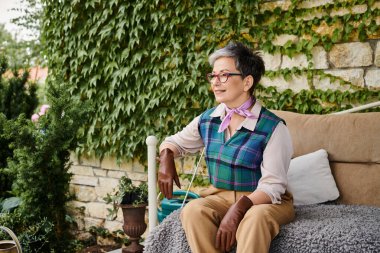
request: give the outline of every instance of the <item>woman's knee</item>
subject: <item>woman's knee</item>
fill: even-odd
[[[195,199],[186,204],[181,211],[181,219],[182,221],[186,218],[194,220],[197,217],[201,215],[201,211],[203,206],[202,201],[201,199]]]
[[[189,202],[189,203],[185,205],[181,212],[181,219],[182,223],[183,223],[187,221],[193,223],[194,223],[194,221],[200,222],[208,220],[210,220],[214,223],[216,223],[220,222],[220,221],[223,216],[220,215],[220,211],[216,209],[212,203],[211,204],[209,200],[203,199],[196,199]]]
[[[267,220],[271,217],[270,210],[270,209],[265,206],[267,205],[256,205],[258,206],[254,206],[246,213],[245,218],[246,218],[252,221],[258,222],[262,222]]]

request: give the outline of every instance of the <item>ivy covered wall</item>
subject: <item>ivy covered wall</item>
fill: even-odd
[[[211,70],[207,62],[207,55],[218,47],[224,45],[230,40],[239,40],[263,52],[268,71],[257,91],[257,96],[270,108],[297,111],[303,113],[328,113],[348,108],[355,104],[379,100],[380,34],[380,1],[366,0],[337,1],[329,0],[295,0],[271,1],[257,0],[167,1],[157,0],[135,1],[113,0],[106,1],[96,0],[44,0],[43,37],[47,44],[50,78],[64,77],[67,88],[75,96],[92,101],[96,109],[81,133],[87,136],[87,141],[80,146],[82,153],[98,157],[113,156],[125,160],[145,155],[145,137],[154,133],[160,139],[179,130],[194,117],[215,103],[204,74]]]

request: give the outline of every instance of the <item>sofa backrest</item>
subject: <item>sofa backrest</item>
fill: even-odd
[[[294,157],[310,153],[322,148],[328,152],[330,163],[334,177],[341,195],[339,201],[346,204],[363,204],[367,205],[380,206],[380,112],[366,113],[356,113],[336,115],[309,115],[283,111],[272,111],[277,115],[285,120],[293,140],[294,153]]]

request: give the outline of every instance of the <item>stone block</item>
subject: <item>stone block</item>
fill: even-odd
[[[74,216],[73,218],[77,226],[77,230],[79,230],[80,231],[85,229],[85,224],[84,217]]]
[[[74,153],[76,152],[70,152],[70,163],[71,161],[73,165],[78,165],[80,164],[79,157]]]
[[[270,71],[274,71],[279,69],[281,64],[281,54],[279,53],[274,54],[274,55],[267,53],[261,51],[260,53],[261,53],[263,60],[265,64],[265,69]]]
[[[99,236],[97,236],[97,245],[116,245],[116,243],[112,238],[111,236],[111,238]]]
[[[107,193],[112,193],[115,187],[116,189],[117,185],[118,187],[119,181],[118,179],[110,178],[99,178],[99,184],[96,188],[95,186],[95,190],[97,197],[97,201],[100,202],[104,202],[103,198],[106,197]]]
[[[107,195],[108,193],[111,194],[115,191],[112,190],[115,188],[110,187],[106,188],[108,187],[95,187],[95,190],[97,197],[96,201],[99,202],[105,202],[104,199]]]
[[[380,41],[378,41],[376,45],[375,56],[375,60],[374,62],[377,67],[380,67]]]
[[[367,87],[374,88],[380,88],[380,69],[372,69],[368,70],[365,76],[365,83]]]
[[[117,213],[117,217],[116,217],[115,221],[119,221],[119,222],[123,223],[123,215],[122,210],[123,209],[119,208]]]
[[[119,182],[119,179],[113,178],[104,178],[100,177],[99,180],[99,186],[102,187],[111,187],[113,188],[117,186]]]
[[[298,37],[296,35],[288,34],[283,34],[276,36],[277,37],[273,40],[272,44],[278,46],[282,46],[289,41],[293,42],[291,43],[296,43],[298,41]]]
[[[127,174],[128,178],[129,178],[133,181],[146,182],[148,177],[147,173],[131,173],[133,172]]]
[[[265,12],[263,11],[269,10],[271,11],[277,7],[281,8],[283,10],[288,10],[291,5],[292,4],[290,0],[281,0],[283,1],[278,1],[266,2],[260,5],[260,12]]]
[[[75,185],[73,187],[75,196],[78,201],[87,202],[96,201],[97,199],[97,195],[95,191],[95,187],[91,186]]]
[[[329,53],[330,62],[337,68],[354,67],[361,67],[368,66],[372,65],[373,60],[372,55],[372,50],[370,44],[367,42],[363,43],[359,42],[355,42],[351,43],[338,44],[334,45]]]
[[[268,87],[272,86],[276,87],[279,92],[283,91],[289,88],[289,86],[287,82],[281,77],[278,77],[271,79],[267,77],[263,77],[260,82],[264,87]]]
[[[308,63],[306,55],[302,54],[298,54],[291,58],[289,56],[285,55],[284,54],[281,66],[281,69],[289,68],[290,69],[295,67],[298,68],[306,68],[308,67]]]
[[[107,173],[107,170],[101,169],[93,169],[94,175],[98,177],[106,177]]]
[[[348,14],[359,14],[364,13],[367,11],[368,7],[366,4],[362,4],[360,5],[356,5],[351,8],[352,9],[344,8],[340,8],[337,10],[332,9],[330,14],[332,17],[337,16],[342,16]]]
[[[322,78],[321,80],[320,76],[316,75],[318,76],[314,76],[313,81],[313,86],[317,89],[324,90],[322,91],[327,91],[328,89],[333,90],[338,90],[343,91],[350,90],[350,86],[348,85],[341,85],[339,81],[335,80],[337,81],[331,82],[332,81],[328,78]]]
[[[87,176],[77,175],[73,175],[71,182],[72,184],[85,185],[92,186],[96,186],[98,183],[98,179],[97,177]]]
[[[334,1],[332,0],[310,0],[306,1],[303,1],[296,7],[302,9],[306,9],[316,7],[334,3]]]
[[[317,46],[318,47],[314,47],[312,50],[313,59],[314,69],[327,69],[329,66],[327,58],[327,53],[323,47],[321,46]]]
[[[68,171],[76,175],[93,176],[94,176],[93,170],[92,167],[88,166],[76,165],[72,165]]]
[[[133,162],[129,161],[131,162],[128,162],[122,161],[118,166],[119,169],[125,171],[132,171],[133,169]]]
[[[72,201],[68,202],[68,209],[69,213],[74,215],[77,216],[84,216],[85,214],[86,209],[87,205],[86,203],[78,201]]]
[[[80,164],[85,166],[100,167],[100,159],[95,157],[91,157],[83,156],[80,160]]]
[[[309,89],[308,81],[306,76],[294,76],[288,81],[286,81],[283,77],[279,77],[275,78],[272,80],[266,77],[262,79],[262,82],[263,86],[267,87],[269,86],[273,86],[277,87],[278,91],[283,91],[287,89],[291,89],[295,92],[298,92],[304,89]]]
[[[125,173],[127,172],[115,170],[109,170],[107,174],[108,177],[111,178],[115,178],[119,179],[127,174]]]
[[[296,18],[297,21],[305,21],[312,20],[318,18],[316,19],[320,19],[324,16],[328,14],[324,11],[316,10],[312,10],[311,12],[307,12],[301,16]]]
[[[91,229],[89,228],[93,226],[96,227],[102,227],[104,223],[104,219],[93,218],[89,217],[85,217],[84,220],[85,225],[85,229],[87,230]]]
[[[309,90],[310,88],[308,84],[308,81],[306,76],[302,75],[303,76],[293,76],[289,82],[289,88],[295,92],[299,92],[302,90]]]
[[[109,157],[104,157],[101,162],[100,166],[102,169],[113,170],[132,171],[132,166],[133,168],[132,162],[120,161],[117,160],[116,157],[111,157],[107,156]]]
[[[118,165],[115,157],[104,157],[101,161],[100,167],[103,169],[113,170],[118,169],[119,166]]]
[[[87,204],[87,208],[86,212],[90,217],[95,218],[105,219],[108,213],[107,208],[106,210],[107,206],[105,203],[94,202],[92,202]]]
[[[374,10],[375,9],[380,9],[380,1],[376,0],[378,1],[374,1],[373,5],[370,7]]]
[[[115,221],[105,220],[104,225],[103,227],[108,230],[108,231],[112,233],[113,232],[117,231],[118,230],[123,230],[122,225],[123,227],[123,223],[119,221]]]
[[[131,171],[135,172],[139,172],[143,173],[148,171],[144,169],[147,169],[145,168],[147,167],[142,164],[136,159],[133,161],[132,167],[133,166],[132,170],[128,170]]]
[[[345,70],[326,70],[325,73],[330,74],[334,76],[342,78],[345,81],[351,83],[351,84],[356,86],[363,87],[364,85],[364,70],[362,69],[349,69]]]
[[[92,234],[88,232],[79,232],[81,233],[77,233],[75,236],[75,239],[82,241],[86,241],[90,239],[92,236]]]
[[[313,25],[312,30],[322,36],[325,35],[332,37],[334,31],[336,28],[340,28],[342,25],[338,23],[331,25],[331,26],[329,25],[324,21],[323,20],[319,26],[314,26]]]

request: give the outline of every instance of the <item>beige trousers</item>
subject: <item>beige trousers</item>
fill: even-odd
[[[185,206],[181,212],[181,221],[190,247],[193,253],[211,253],[215,252],[220,253],[221,251],[215,248],[215,239],[219,224],[231,205],[237,201],[243,195],[249,195],[251,192],[241,192],[222,190],[212,186],[200,194],[203,198],[192,200]],[[289,223],[293,220],[295,215],[292,196],[290,193],[286,192],[282,197],[282,204],[267,204],[255,205],[249,209],[240,223],[236,234],[237,244],[237,253],[265,253],[269,252],[270,245],[273,238],[279,233],[280,225]]]

